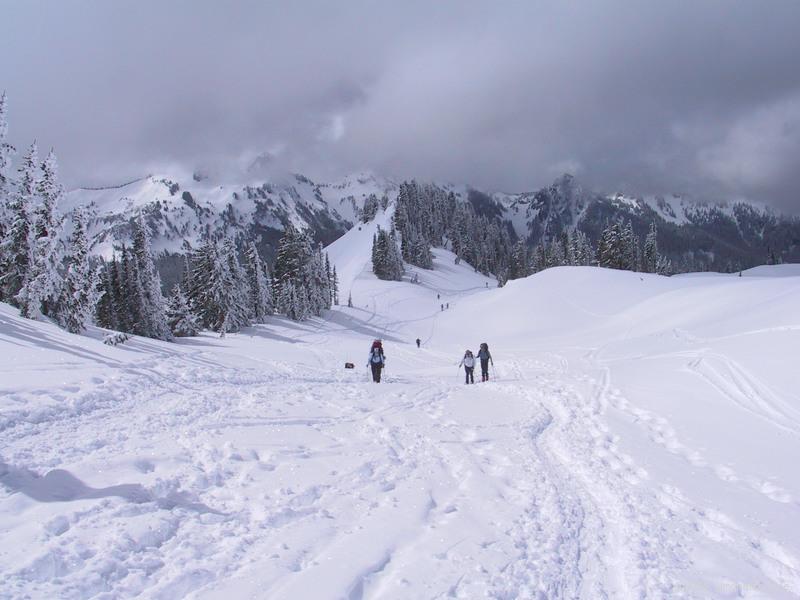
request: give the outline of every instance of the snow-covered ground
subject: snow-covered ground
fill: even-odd
[[[118,348],[17,317],[13,308],[0,307],[0,598],[365,598],[797,598],[800,594],[800,406],[797,349],[800,345],[800,277],[780,267],[747,276],[659,277],[589,268],[555,268],[502,288],[438,250],[435,271],[418,271],[421,284],[377,281],[365,267],[373,224],[351,231],[330,250],[343,281],[342,304],[351,291],[354,308],[338,307],[323,318],[300,324],[278,319],[222,339],[209,335],[170,344],[137,338]],[[467,387],[456,365],[466,348],[476,350],[486,340],[496,358],[491,382]],[[382,337],[389,361],[384,384],[371,384],[364,363],[373,337]]]

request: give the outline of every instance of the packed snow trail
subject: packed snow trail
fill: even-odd
[[[209,597],[225,595],[249,582],[276,598],[314,597],[320,584],[351,595],[402,596],[432,597],[447,592],[460,596],[524,597],[540,592],[549,597],[576,597],[587,579],[601,592],[606,580],[596,573],[606,522],[591,494],[564,475],[568,451],[546,440],[551,426],[584,429],[571,413],[555,417],[536,393],[520,393],[518,385],[500,383],[471,388],[432,379],[416,383],[389,383],[376,395],[371,384],[339,381],[328,370],[306,367],[304,376],[276,363],[263,370],[229,368],[219,373],[175,359],[135,364],[113,385],[123,391],[112,406],[92,406],[92,412],[56,416],[10,430],[14,450],[6,470],[24,455],[45,471],[49,465],[75,464],[69,474],[84,485],[76,492],[51,473],[42,478],[12,478],[29,500],[70,501],[75,506],[43,523],[49,550],[4,579],[9,595],[84,597],[103,592],[168,598],[205,588]],[[127,470],[141,483],[104,486],[106,478]],[[96,528],[111,529],[115,535],[89,542],[84,534]],[[107,475],[82,472],[81,464],[104,464]],[[558,386],[542,367],[537,385]],[[34,501],[24,512],[31,522],[37,519]],[[485,410],[486,390],[491,390],[492,411]]]
[[[439,252],[434,273],[420,272],[421,284],[377,282],[362,270],[352,285],[356,309],[336,308],[323,320],[297,324],[280,319],[222,339],[207,335],[172,345],[135,338],[117,349],[16,317],[12,309],[0,306],[0,342],[7,351],[0,396],[0,598],[477,598],[792,598],[800,596],[800,484],[793,463],[800,450],[800,419],[786,355],[773,350],[798,341],[797,281],[755,281],[734,289],[724,280],[652,278],[595,270],[553,270],[497,291],[468,268],[453,268],[451,255]],[[467,387],[455,366],[464,350],[488,339],[496,362],[496,380]],[[382,336],[388,357],[385,385],[370,384],[365,362],[370,340]],[[681,306],[697,293],[718,304],[661,320],[664,305]],[[588,286],[598,291],[591,306],[569,290]],[[450,294],[451,311],[439,311],[436,294]],[[768,307],[758,319],[747,308],[750,304]],[[412,342],[431,331],[421,350]],[[718,316],[714,327],[707,326],[709,312]]]

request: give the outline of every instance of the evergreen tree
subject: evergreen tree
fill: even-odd
[[[116,330],[120,330],[119,320],[116,308],[116,297],[114,291],[112,264],[101,260],[99,271],[99,288],[101,293],[96,308],[95,319],[98,325],[104,328]]]
[[[555,238],[547,245],[547,267],[554,267],[566,265],[566,259],[563,245],[560,239]]]
[[[59,248],[59,240],[60,222],[56,215],[56,208],[63,197],[63,189],[57,180],[57,162],[52,149],[41,165],[42,174],[37,185],[38,204],[33,211],[32,250],[30,267],[22,288],[16,298],[20,306],[22,316],[30,318],[37,318],[42,314],[50,314],[55,303],[59,297],[62,278],[59,271],[61,259]]]
[[[294,293],[292,299],[293,306],[294,320],[300,321],[308,319],[312,313],[309,301],[309,292],[307,287],[302,281],[292,288]]]
[[[5,299],[18,307],[16,296],[22,288],[30,269],[33,254],[31,213],[34,195],[36,191],[36,175],[38,160],[36,143],[34,142],[24,157],[23,162],[19,169],[19,179],[16,191],[8,204],[9,222],[8,228],[2,241],[3,266],[0,270],[0,299]]]
[[[198,335],[200,328],[199,320],[191,310],[181,285],[175,285],[167,305],[166,316],[170,330],[175,337],[190,337]]]
[[[224,283],[228,297],[227,314],[227,322],[228,326],[224,331],[237,331],[242,327],[250,324],[252,312],[250,305],[250,292],[247,276],[239,261],[236,246],[233,239],[229,237],[223,241],[222,250],[224,258]]]
[[[332,304],[339,306],[339,289],[338,291],[339,286],[338,277],[336,268],[334,265],[332,275]]]
[[[140,330],[142,319],[142,292],[136,262],[130,249],[123,244],[122,248],[119,279],[122,296],[122,303],[119,311],[121,323],[124,332],[133,333]]]
[[[628,249],[626,247],[626,241],[623,228],[620,222],[614,222],[606,227],[601,236],[598,248],[598,260],[599,266],[614,269],[627,269],[629,265]]]
[[[273,314],[273,304],[272,293],[266,275],[265,266],[258,253],[255,243],[251,242],[246,255],[246,271],[249,284],[250,300],[253,318],[256,323],[264,323],[269,315]]]
[[[278,312],[293,320],[297,320],[296,303],[296,296],[293,282],[289,280],[279,287],[276,302],[276,308]]]
[[[99,274],[97,269],[92,268],[90,261],[86,214],[81,207],[73,212],[73,232],[69,239],[66,261],[66,272],[57,309],[57,317],[62,327],[73,333],[81,333],[90,323],[101,293],[98,288],[99,282]]]
[[[0,269],[4,264],[1,244],[5,237],[7,231],[10,227],[10,217],[8,205],[11,200],[12,192],[11,159],[14,153],[14,148],[6,140],[8,132],[7,113],[7,97],[4,91],[0,97]]]
[[[191,270],[187,279],[191,284],[187,291],[189,308],[199,317],[202,326],[217,332],[222,336],[227,332],[236,331],[242,327],[250,324],[251,311],[250,306],[251,292],[247,275],[239,263],[235,245],[229,237],[220,244],[209,239],[198,249],[192,252],[190,258]]]
[[[632,271],[638,271],[641,260],[638,237],[634,233],[630,219],[622,232],[622,238],[623,268]]]
[[[648,233],[645,239],[645,243],[642,260],[642,270],[647,273],[655,273],[658,271],[659,259],[657,240],[657,230],[655,222],[652,222]]]
[[[379,279],[400,281],[402,279],[403,269],[402,259],[397,247],[396,238],[392,235],[384,230],[379,228],[373,242],[372,260],[373,264],[373,271]]]
[[[532,268],[533,272],[539,272],[548,268],[547,252],[544,240],[539,242],[534,250],[532,264]]]
[[[161,281],[153,260],[150,243],[149,232],[143,214],[133,221],[132,263],[135,267],[135,277],[138,281],[138,285],[134,284],[134,292],[139,304],[139,320],[134,330],[136,334],[163,340],[171,340],[172,336],[166,320],[165,303],[161,291]]]
[[[273,282],[277,287],[289,280],[298,281],[302,268],[308,261],[312,253],[311,242],[307,235],[297,230],[292,224],[288,224],[279,242],[273,269]]]
[[[278,311],[296,320],[302,320],[311,316],[321,314],[322,310],[330,308],[333,294],[325,258],[320,245],[314,247],[309,234],[297,231],[293,226],[288,225],[279,243],[273,273],[273,290]]]
[[[379,200],[375,194],[371,194],[365,199],[363,208],[361,212],[361,220],[363,223],[367,223],[375,218],[379,207]]]
[[[200,247],[190,252],[188,262],[190,267],[184,280],[187,298],[190,309],[199,317],[202,327],[213,328],[219,320],[219,309],[215,301],[213,283],[214,272],[217,267],[217,248],[212,240],[207,239]]]
[[[510,259],[509,269],[507,275],[507,279],[512,280],[526,277],[530,274],[527,249],[524,239],[519,239],[514,245]]]
[[[571,240],[571,244],[572,248],[571,252],[573,264],[579,266],[588,266],[593,264],[595,252],[588,237],[583,231],[576,229],[573,234]]]

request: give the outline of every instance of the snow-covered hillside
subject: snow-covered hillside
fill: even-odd
[[[446,251],[436,251],[435,271],[413,270],[421,283],[379,281],[368,271],[368,240],[388,215],[380,213],[375,222],[350,231],[328,250],[342,277],[342,300],[351,292],[354,308],[337,307],[323,318],[299,324],[278,318],[222,339],[208,335],[171,344],[136,338],[118,348],[17,317],[5,304],[0,309],[0,532],[0,598],[373,598],[794,598],[800,595],[800,419],[795,362],[800,338],[800,277],[783,267],[742,276],[659,277],[590,268],[555,268],[499,288]],[[495,359],[490,382],[466,386],[457,365],[463,351],[488,341]],[[384,384],[371,384],[364,367],[372,338],[383,338],[388,361]]]

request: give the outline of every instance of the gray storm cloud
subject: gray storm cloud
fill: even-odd
[[[558,172],[569,169],[597,188],[652,193],[684,192],[713,199],[748,198],[800,213],[800,2],[776,0],[769,2],[461,2],[231,2],[0,2],[0,88],[8,91],[11,140],[22,149],[34,138],[57,149],[69,185],[109,182],[177,164],[187,168],[271,152],[285,167],[324,179],[362,168],[392,176],[465,182],[488,189],[522,191],[549,183]]]

